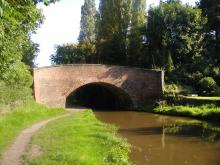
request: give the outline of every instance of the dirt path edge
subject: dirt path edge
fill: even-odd
[[[30,127],[23,130],[17,137],[11,146],[9,146],[9,147],[3,155],[2,160],[0,160],[0,165],[22,165],[23,163],[23,161],[22,156],[24,155],[29,143],[30,142],[33,135],[44,126],[48,124],[49,122],[62,118],[69,116],[75,112],[79,112],[79,110],[75,109],[71,109],[73,110],[67,110],[70,111],[62,115],[44,120],[40,122],[34,124]]]

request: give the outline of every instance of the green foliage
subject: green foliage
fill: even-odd
[[[16,106],[32,99],[33,99],[31,95],[32,93],[31,89],[29,87],[23,86],[24,87],[14,85],[10,85],[10,86],[5,84],[5,82],[1,81],[0,82],[0,112],[4,110],[7,110],[8,108],[12,109]]]
[[[44,106],[34,103],[36,102],[31,101],[24,104],[23,105],[17,107],[12,111],[5,113],[1,113],[0,111],[0,135],[1,133],[0,140],[0,157],[8,145],[13,142],[13,141],[20,131],[25,128],[38,121],[54,116],[64,113],[66,111],[63,109],[50,109]]]
[[[191,86],[175,84],[167,84],[166,83],[164,92],[165,96],[171,97],[169,96],[174,97],[175,97],[179,95],[188,95],[193,93],[194,91],[194,90]]]
[[[179,94],[180,91],[179,90],[177,85],[175,84],[166,84],[165,87],[164,94],[167,96],[173,96],[174,97]]]
[[[96,27],[97,21],[97,14],[96,9],[95,0],[85,0],[84,3],[84,4],[81,8],[81,14],[80,31],[78,39],[79,43],[79,48],[81,51],[81,52],[85,58],[85,62],[88,63],[93,63],[97,61],[95,54],[96,54],[96,30],[97,32],[95,25]]]
[[[27,1],[20,0],[16,1],[5,1],[4,9],[4,13],[1,19],[0,24],[0,80],[5,82],[8,84],[14,84],[22,86],[31,86],[31,76],[25,65],[21,61],[23,55],[26,51],[26,49],[30,43],[30,38],[29,36],[30,32],[34,31],[42,21],[43,17],[40,10],[36,8],[36,4],[32,1]]]
[[[201,79],[199,83],[200,83],[201,87],[203,87],[203,88],[212,90],[216,87],[216,83],[214,79],[211,77],[205,77]]]
[[[214,93],[218,93],[218,87],[215,81],[212,77],[206,77],[202,78],[199,82],[199,83],[201,87],[201,93],[204,95],[213,95]]]
[[[35,64],[35,60],[37,56],[37,53],[40,51],[38,47],[39,47],[39,44],[34,43],[31,41],[29,41],[29,42],[26,46],[25,50],[22,56],[22,62],[30,67],[32,67],[32,68],[36,66]]]
[[[220,96],[220,87],[216,87],[214,90],[214,93],[212,93],[216,96]]]
[[[53,64],[68,64],[77,63],[81,63],[85,62],[85,57],[83,53],[82,53],[80,48],[77,45],[73,44],[68,44],[64,45],[58,46],[56,48],[56,53],[52,55],[51,56],[51,60]]]
[[[78,37],[79,42],[83,42],[86,41],[86,42],[90,41],[94,41],[96,36],[95,32],[96,18],[96,13],[95,0],[84,0],[84,4],[81,8],[81,17],[80,28],[79,39]]]
[[[81,54],[81,56],[85,58],[84,61],[84,63],[97,63],[96,48],[95,41],[82,41],[84,42],[80,42],[78,46],[78,48]]]
[[[218,0],[200,0],[199,4],[198,2],[199,8],[203,9],[202,10],[202,12],[204,16],[207,16],[208,20],[208,22],[205,27],[206,31],[206,49],[209,50],[205,52],[208,56],[212,56],[213,59],[217,61],[214,62],[217,62],[219,67],[220,57],[220,1]]]
[[[5,1],[4,0],[0,0],[0,17],[4,16],[3,15],[3,8],[5,4]]]
[[[37,134],[33,138],[31,145],[37,145],[41,147],[44,152],[39,156],[35,159],[30,160],[29,161],[27,155],[25,160],[27,164],[38,164],[51,165],[68,164],[87,165],[92,164],[96,165],[103,164],[125,165],[130,163],[128,154],[129,154],[130,147],[125,140],[118,137],[116,133],[117,129],[113,126],[98,121],[92,111],[83,111],[85,112],[80,112],[72,116],[57,120],[50,123]]]
[[[132,1],[131,8],[131,21],[129,26],[130,30],[128,36],[128,49],[127,60],[127,64],[131,66],[139,66],[143,64],[144,47],[143,40],[144,32],[144,28],[146,21],[146,0],[139,0],[137,1]]]
[[[42,11],[36,7],[37,3],[42,2],[48,4],[57,0],[0,0],[0,59],[0,110],[4,109],[11,109],[18,105],[23,103],[32,98],[32,93],[30,88],[32,84],[32,78],[29,69],[26,65],[28,65],[31,67],[35,65],[33,61],[36,56],[37,49],[37,45],[32,42],[30,38],[30,34],[42,23],[43,19]]]
[[[114,64],[124,65],[126,64],[127,56],[127,48],[126,50],[127,41],[128,27],[131,16],[131,0],[100,0],[99,11],[97,40],[97,53],[101,63]]]
[[[181,4],[181,1],[176,0],[160,3],[159,7],[153,7],[148,11],[147,32],[146,32],[148,48],[153,57],[151,63],[155,63],[153,64],[160,67],[166,67],[167,61],[166,62],[167,57],[171,54],[172,55],[173,63],[175,67],[182,67],[182,64],[191,63],[197,56],[201,56],[202,48],[202,44],[204,37],[202,29],[206,22],[206,18],[202,17],[201,10],[194,8],[190,6]]]

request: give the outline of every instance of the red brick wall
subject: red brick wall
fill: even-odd
[[[65,107],[66,97],[76,89],[84,85],[89,83],[100,82],[108,83],[120,88],[127,92],[131,98],[135,107],[136,106],[143,104],[147,98],[157,97],[161,97],[163,93],[163,72],[161,71],[149,70],[134,68],[116,66],[96,65],[86,65],[83,64],[79,65],[68,65],[58,66],[39,68],[35,68],[33,72],[34,80],[34,88],[35,98],[38,103],[42,103],[50,106],[59,107]]]

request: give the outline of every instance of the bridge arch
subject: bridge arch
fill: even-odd
[[[72,92],[68,92],[68,94],[66,98],[66,107],[69,108],[73,107],[78,105],[94,109],[110,110],[113,109],[125,109],[123,110],[131,109],[133,106],[133,102],[131,96],[123,89],[111,84],[103,82],[93,82],[81,86],[77,88],[72,88]]]
[[[81,87],[83,87],[87,84],[95,83],[99,86],[105,87],[106,90],[111,88],[106,86],[111,86],[112,91],[122,91],[128,94],[131,100],[132,100],[132,104],[135,108],[143,105],[149,99],[156,98],[160,98],[163,94],[163,72],[159,70],[149,70],[145,69],[135,68],[120,66],[114,66],[94,64],[76,64],[72,65],[62,65],[46,67],[38,68],[33,68],[34,88],[34,95],[37,102],[50,106],[55,107],[66,107],[66,99],[72,92]],[[124,97],[126,96],[122,94]]]

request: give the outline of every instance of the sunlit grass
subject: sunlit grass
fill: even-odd
[[[21,106],[20,106],[6,113],[1,113],[0,116],[0,155],[1,157],[2,153],[8,145],[9,145],[22,129],[29,126],[35,122],[54,116],[64,113],[66,111],[63,109],[51,109],[44,106],[38,104],[33,101],[31,101]]]
[[[26,156],[26,163],[34,165],[62,165],[66,164],[85,165],[97,165],[106,164],[119,165],[130,164],[128,156],[130,146],[124,140],[117,136],[117,130],[114,126],[107,124],[101,122],[96,119],[92,111],[85,111],[73,115],[73,116],[68,117],[57,120],[50,123],[36,135],[34,137],[30,145],[38,145],[42,148],[43,154],[36,158],[32,160],[28,160],[28,156]]]
[[[212,100],[212,101],[216,100],[220,100],[220,97],[210,97],[198,96],[194,97],[186,96],[182,96],[185,98],[191,99],[204,100]]]
[[[198,118],[203,119],[216,120],[220,121],[220,108],[213,105],[205,105],[201,106],[172,106],[158,107],[153,110],[153,112],[159,113],[162,114],[175,115],[182,116],[186,116]]]

